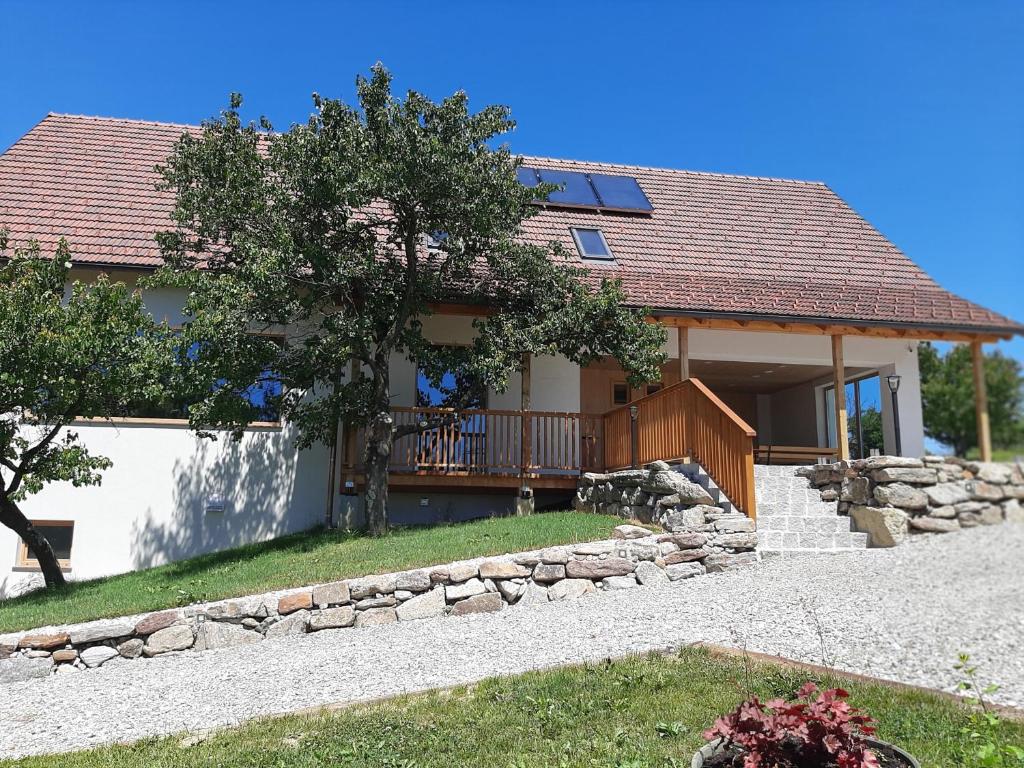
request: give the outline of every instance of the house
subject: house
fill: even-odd
[[[979,361],[982,344],[1024,332],[1018,323],[946,291],[823,183],[737,176],[543,158],[525,158],[521,178],[566,184],[523,230],[528,241],[561,243],[595,274],[620,277],[632,304],[648,307],[668,331],[662,379],[634,389],[614,362],[602,361],[582,369],[562,358],[535,358],[505,393],[489,392],[458,424],[397,444],[392,470],[392,516],[397,522],[448,520],[511,511],[527,485],[540,505],[565,504],[582,471],[625,467],[650,460],[692,458],[702,463],[739,508],[754,515],[753,462],[809,462],[823,456],[851,457],[847,420],[852,413],[855,456],[873,450],[919,456],[924,448],[916,346],[924,339],[970,343]],[[142,567],[309,527],[328,519],[344,525],[359,521],[359,431],[346,429],[337,455],[322,446],[300,452],[292,446],[293,430],[270,413],[238,442],[200,440],[171,412],[75,424],[90,447],[114,461],[100,488],[49,487],[23,506],[45,529],[74,578],[87,578]],[[155,171],[187,125],[51,114],[0,156],[0,222],[17,242],[37,237],[46,252],[64,235],[72,245],[77,279],[88,279],[104,271],[130,284],[162,263],[153,233],[168,227],[173,195],[155,190]],[[433,402],[411,359],[392,362],[395,419],[417,419]],[[0,594],[14,592],[33,574],[33,562],[11,531],[0,527]],[[425,321],[431,338],[441,345],[467,341],[477,307],[447,305]],[[181,324],[182,294],[169,289],[146,293],[147,306],[158,320]],[[989,451],[983,385],[976,398],[983,452]],[[870,444],[864,424],[881,413],[883,444]]]

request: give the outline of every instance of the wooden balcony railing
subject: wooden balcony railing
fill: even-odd
[[[392,413],[396,427],[451,418],[446,423],[397,440],[394,445],[390,465],[390,472],[446,475],[469,474],[520,475],[527,477],[539,475],[575,475],[583,471],[600,471],[603,460],[602,436],[603,421],[601,416],[567,412],[545,412],[480,409],[455,412],[446,409],[423,407],[392,407]],[[356,442],[357,458],[362,452],[362,434]]]
[[[601,472],[637,466],[656,460],[676,461],[691,457],[700,463],[739,510],[752,517],[756,514],[754,494],[754,431],[697,379],[689,379],[599,416],[576,413],[479,409],[459,411],[425,407],[393,407],[392,412],[396,425],[426,424],[447,419],[444,423],[395,441],[389,469],[393,473],[437,476],[476,475],[531,478],[544,477],[570,478],[587,471]],[[358,432],[347,449],[343,469],[358,473],[362,460],[362,431]]]
[[[638,466],[657,460],[674,461],[689,457],[700,463],[737,508],[753,518],[756,514],[753,468],[755,431],[698,380],[691,378],[604,414],[604,463],[607,470]],[[636,420],[632,419],[632,408],[636,408]]]

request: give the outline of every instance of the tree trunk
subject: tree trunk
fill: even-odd
[[[38,562],[48,588],[64,586],[66,582],[57,558],[49,542],[32,524],[25,516],[15,502],[3,495],[0,499],[0,522],[18,534],[32,555]]]
[[[387,509],[388,487],[388,472],[393,440],[393,419],[389,411],[385,409],[377,412],[367,424],[364,460],[366,482],[365,493],[365,502],[368,531],[373,536],[380,536],[386,534],[388,528]]]

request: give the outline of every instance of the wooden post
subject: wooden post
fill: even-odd
[[[529,468],[532,449],[532,442],[529,417],[527,415],[531,407],[531,364],[532,360],[530,354],[524,354],[522,358],[521,372],[521,477],[523,481],[522,486],[526,487],[525,478]]]
[[[838,460],[843,461],[850,459],[850,452],[845,391],[845,372],[843,342],[843,336],[838,334],[832,336],[833,375],[835,394],[835,424]]]
[[[688,351],[689,347],[688,340],[688,327],[683,326],[677,328],[678,340],[678,349],[679,381],[685,381],[690,377],[689,366],[689,356]]]
[[[987,462],[992,460],[992,454],[991,435],[984,368],[984,355],[981,341],[975,340],[971,342],[975,398],[978,445],[981,460]]]

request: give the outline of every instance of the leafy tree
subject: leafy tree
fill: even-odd
[[[502,391],[526,355],[561,354],[582,365],[606,354],[618,359],[636,382],[657,378],[664,330],[645,321],[645,312],[623,308],[624,294],[618,282],[594,279],[569,263],[559,248],[525,245],[517,240],[522,223],[538,211],[533,201],[556,188],[527,189],[517,181],[518,158],[492,141],[514,129],[507,107],[491,106],[472,114],[462,91],[436,104],[413,90],[400,100],[392,95],[390,74],[379,64],[368,79],[357,79],[358,107],[314,95],[315,110],[306,122],[276,133],[267,120],[243,126],[237,94],[219,117],[204,123],[201,134],[183,136],[161,170],[167,188],[176,192],[175,229],[157,236],[168,266],[159,281],[189,289],[187,336],[199,349],[190,366],[197,391],[207,392],[189,411],[196,429],[231,429],[236,438],[253,413],[242,392],[272,371],[284,386],[278,403],[283,417],[298,426],[298,447],[335,442],[339,420],[365,426],[366,509],[369,531],[381,535],[387,528],[387,470],[393,442],[435,425],[430,423],[396,425],[391,415],[390,358],[397,353],[413,360],[439,390],[446,371],[455,373],[455,380],[475,383],[445,393],[445,404],[457,408],[484,385]],[[475,321],[476,339],[467,347],[436,347],[423,337],[422,320],[443,302],[486,305],[489,313]],[[283,344],[250,333],[266,328],[291,329]]]
[[[123,284],[101,277],[87,286],[76,281],[66,288],[71,265],[68,244],[61,240],[54,258],[43,258],[36,243],[7,255],[8,236],[0,230],[0,410],[0,522],[18,534],[40,566],[47,586],[63,585],[65,579],[50,544],[21,511],[20,502],[49,483],[63,481],[79,486],[100,484],[102,471],[112,466],[108,458],[92,454],[67,427],[78,417],[103,417],[121,412],[140,400],[157,397],[173,350],[168,337],[146,314],[139,296]]]
[[[872,405],[862,409],[861,414],[861,429],[864,440],[864,448],[862,452],[858,444],[859,438],[857,432],[856,415],[851,409],[848,415],[848,426],[851,451],[851,455],[867,457],[872,449],[884,450],[884,438],[882,416],[880,410]]]
[[[919,346],[919,359],[924,425],[927,436],[952,447],[958,456],[964,456],[971,447],[978,446],[971,349],[966,345],[956,345],[943,355],[930,343]],[[984,355],[984,369],[993,444],[997,447],[1014,447],[1024,438],[1024,383],[1020,363],[996,350]]]

